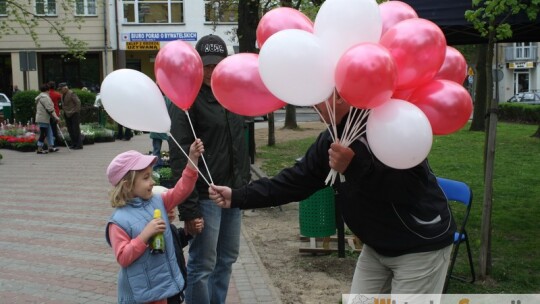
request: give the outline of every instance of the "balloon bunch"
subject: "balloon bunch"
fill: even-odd
[[[203,71],[202,60],[192,45],[180,40],[176,40],[167,44],[159,51],[155,61],[154,70],[159,87],[154,81],[144,74],[138,71],[130,69],[121,69],[108,74],[101,86],[101,99],[107,113],[117,122],[132,129],[151,132],[166,133],[170,136],[190,162],[192,161],[170,132],[171,121],[166,106],[163,94],[170,98],[172,102],[186,113],[189,120],[188,110],[195,100],[203,81]],[[200,171],[199,173],[208,185],[213,182],[203,155],[202,159],[207,170],[210,183]],[[197,137],[192,126],[192,131],[195,138]]]
[[[328,0],[323,3],[313,23],[299,11],[289,8],[276,8],[263,16],[257,29],[257,41],[261,49],[259,55],[249,54],[235,55],[219,64],[211,81],[217,98],[229,110],[245,115],[260,115],[277,108],[283,102],[299,106],[313,106],[327,100],[335,90],[351,107],[344,132],[339,139],[335,126],[335,121],[331,121],[329,129],[335,141],[347,145],[365,133],[374,155],[388,166],[399,169],[406,169],[417,165],[426,158],[431,148],[433,135],[443,135],[457,131],[467,122],[472,112],[472,100],[466,89],[461,85],[466,76],[466,63],[464,58],[456,49],[446,45],[446,40],[440,28],[432,22],[418,17],[417,13],[406,3],[399,1],[388,1],[379,5],[373,0]],[[332,171],[327,180],[333,183],[336,173]],[[334,107],[327,105],[329,110]]]

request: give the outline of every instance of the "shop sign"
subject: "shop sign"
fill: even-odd
[[[508,64],[509,69],[529,69],[534,68],[534,62],[512,62]]]
[[[159,50],[160,48],[160,42],[148,42],[140,41],[138,42],[126,42],[126,50]]]
[[[197,32],[156,32],[154,33],[129,33],[129,37],[125,37],[127,41],[133,41],[131,42],[140,41],[173,41],[177,40],[190,41],[197,41]]]

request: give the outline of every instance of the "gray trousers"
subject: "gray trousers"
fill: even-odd
[[[434,251],[409,254],[395,257],[388,257],[380,255],[372,248],[364,244],[362,251],[358,259],[351,287],[351,294],[401,294],[405,295],[432,294],[441,294],[443,290],[451,253],[452,249],[452,245],[442,249]]]

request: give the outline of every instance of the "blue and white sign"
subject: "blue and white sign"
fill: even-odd
[[[173,32],[161,33],[158,32],[154,33],[130,33],[128,41],[137,42],[161,41],[173,41],[177,40],[190,41],[197,41],[197,32]]]

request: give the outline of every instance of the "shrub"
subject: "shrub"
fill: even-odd
[[[532,124],[540,124],[540,105],[533,105],[514,103],[504,103],[499,105],[499,119],[502,121],[523,123]]]
[[[95,93],[89,91],[85,91],[78,89],[72,89],[74,93],[78,96],[81,102],[81,123],[93,123],[99,121],[99,109],[94,106],[96,95]]]
[[[23,91],[19,92],[13,96],[13,101],[12,99],[13,107],[13,112],[15,120],[25,124],[31,121],[34,121],[36,108],[35,99],[39,94],[40,92],[36,90],[29,90],[27,91]]]

